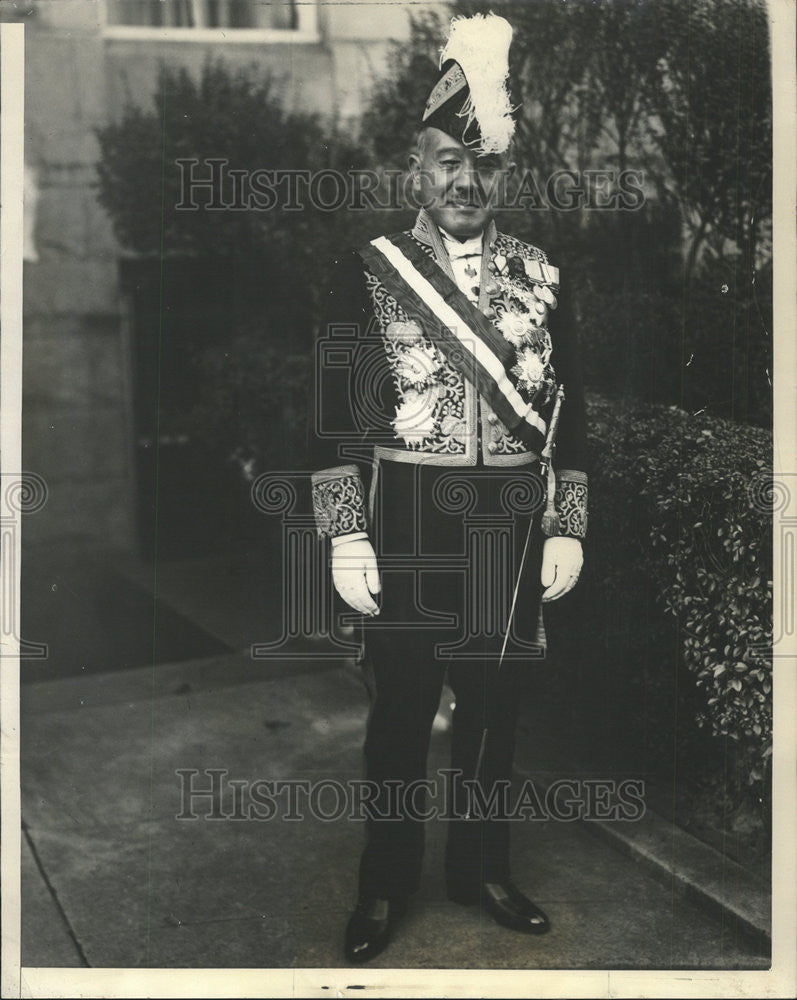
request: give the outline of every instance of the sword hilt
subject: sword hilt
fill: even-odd
[[[542,475],[546,475],[551,464],[555,448],[555,441],[559,423],[562,403],[565,399],[565,392],[564,385],[560,384],[557,391],[556,399],[544,447],[540,458]]]

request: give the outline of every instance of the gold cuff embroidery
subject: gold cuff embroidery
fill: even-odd
[[[554,502],[559,518],[561,535],[582,539],[586,536],[588,517],[588,475],[580,470],[557,470]]]
[[[332,538],[357,532],[367,532],[364,491],[360,474],[356,465],[346,465],[317,472],[312,474],[312,504],[319,536]]]

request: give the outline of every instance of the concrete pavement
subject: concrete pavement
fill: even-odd
[[[44,966],[254,968],[343,966],[340,935],[356,893],[355,874],[363,829],[350,821],[234,819],[233,789],[225,784],[220,801],[229,818],[181,820],[181,770],[195,769],[208,788],[207,770],[225,770],[231,779],[358,779],[361,775],[361,750],[367,703],[365,690],[352,667],[326,662],[255,663],[244,653],[25,685],[22,703],[22,783],[25,838],[23,865],[23,964]],[[442,879],[443,822],[430,821],[423,887],[397,939],[374,965],[389,968],[767,968],[766,948],[749,943],[723,916],[710,914],[578,823],[519,823],[512,834],[515,879],[550,915],[554,930],[539,940],[503,930],[476,911],[447,902]],[[430,771],[447,766],[446,698],[433,739]],[[196,801],[199,814],[210,809],[210,799]]]

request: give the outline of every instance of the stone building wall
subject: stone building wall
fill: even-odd
[[[25,521],[25,544],[133,551],[136,546],[131,357],[119,289],[119,250],[107,216],[95,198],[95,166],[99,151],[94,129],[117,117],[127,102],[150,104],[161,59],[197,72],[210,54],[234,65],[261,63],[281,79],[285,104],[350,121],[356,119],[369,86],[383,70],[390,37],[401,39],[407,32],[407,7],[380,5],[380,17],[373,17],[373,7],[355,0],[318,5],[319,39],[309,44],[175,41],[105,37],[101,0],[21,0],[0,5],[0,18],[26,23],[26,163],[38,193],[32,248],[25,266],[23,467],[46,478],[49,498],[45,508]]]
[[[130,456],[127,361],[121,330],[117,281],[116,244],[107,218],[96,202],[94,187],[98,145],[92,129],[106,121],[106,86],[103,43],[97,20],[97,4],[66,1],[62,3],[34,3],[26,20],[26,162],[34,172],[39,193],[33,237],[37,259],[25,263],[24,300],[23,467],[45,477],[48,487],[47,506],[24,521],[25,544],[96,546],[129,549],[134,545],[132,511],[133,486]]]

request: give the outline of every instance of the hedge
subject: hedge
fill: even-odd
[[[696,416],[673,406],[623,408],[616,402],[592,395],[588,401],[591,461],[589,534],[582,598],[560,614],[587,619],[571,631],[567,656],[582,666],[598,659],[611,665],[613,677],[592,678],[590,687],[609,684],[618,718],[633,704],[645,705],[647,727],[665,740],[687,718],[717,737],[733,741],[738,772],[763,797],[772,737],[771,670],[772,572],[770,475],[772,438],[767,430],[701,414]]]

